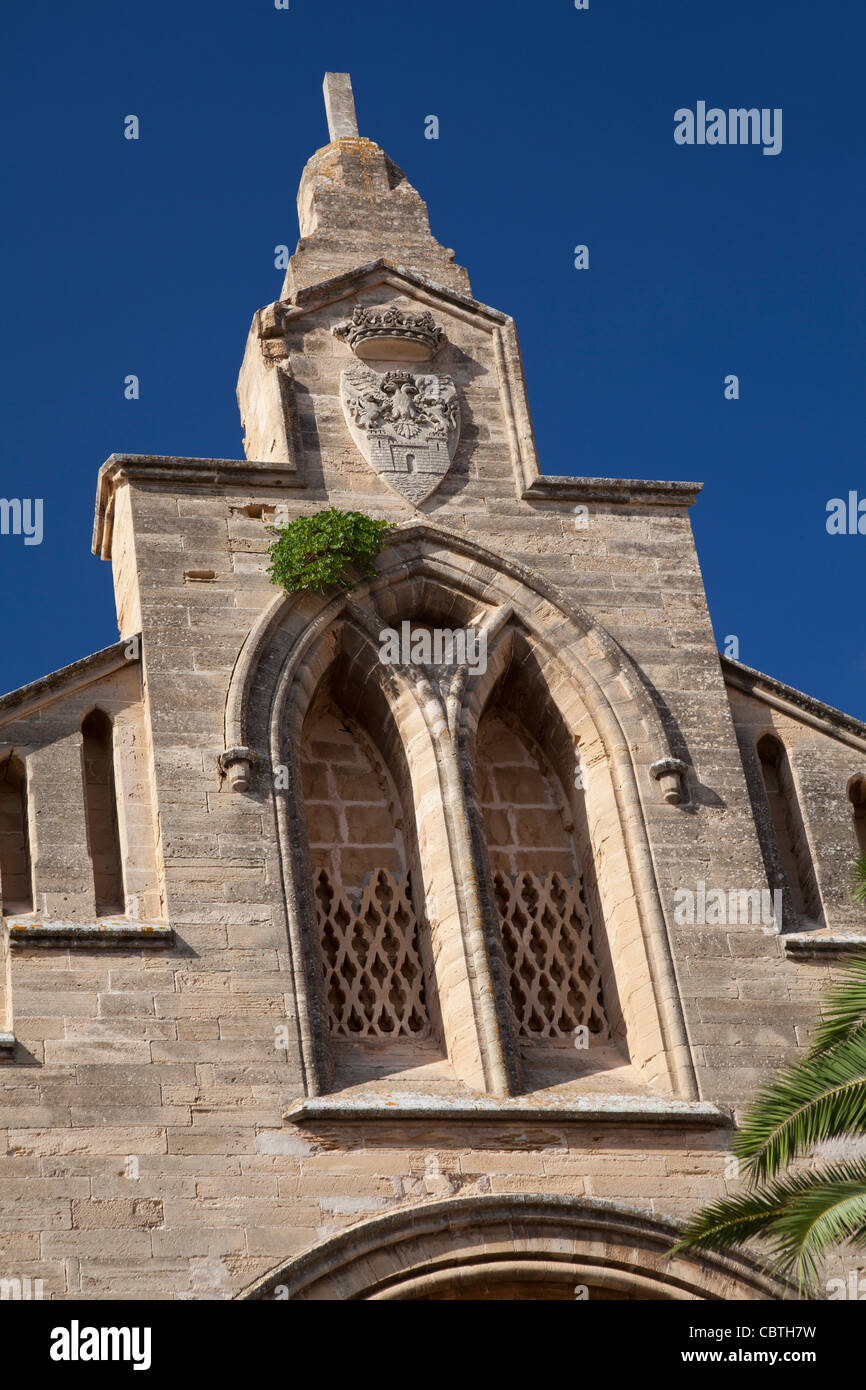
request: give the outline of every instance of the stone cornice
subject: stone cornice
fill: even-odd
[[[846,714],[823,702],[739,662],[720,654],[720,659],[725,682],[799,721],[806,723],[860,751],[866,751],[866,723]]]
[[[0,697],[0,727],[10,716],[16,719],[92,683],[119,669],[139,661],[139,655],[129,656],[130,644],[135,643],[135,650],[140,654],[140,636],[134,635],[125,638],[112,646],[101,650]]]
[[[80,944],[99,944],[106,945],[135,943],[142,946],[172,945],[174,941],[174,929],[165,923],[144,923],[118,918],[107,920],[76,922],[34,920],[29,917],[8,919],[10,943],[16,946],[42,943],[75,945]]]
[[[285,1113],[285,1119],[296,1124],[335,1121],[423,1121],[443,1120],[480,1123],[498,1122],[602,1122],[683,1126],[707,1128],[731,1126],[732,1118],[728,1110],[709,1101],[689,1101],[664,1097],[597,1093],[568,1097],[546,1097],[537,1101],[529,1097],[505,1098],[478,1095],[470,1097],[409,1092],[385,1091],[342,1095],[309,1097],[295,1101]]]
[[[451,288],[385,258],[379,258],[298,291],[291,300],[280,300],[258,311],[262,336],[280,335],[292,318],[354,295],[362,288],[366,289],[385,284],[397,291],[410,290],[413,298],[419,297],[433,304],[445,301],[454,309],[473,316],[480,315],[499,325],[512,321],[509,316]]]
[[[599,502],[643,506],[689,508],[695,503],[704,484],[698,482],[654,481],[549,475],[540,474],[522,491],[523,500]]]
[[[291,488],[303,488],[307,484],[287,464],[277,465],[249,460],[224,459],[130,454],[112,454],[99,470],[92,548],[93,553],[103,559],[110,559],[114,512],[114,500],[117,489],[126,482],[156,485],[160,487],[207,488],[217,486],[247,490],[260,487],[276,492]]]
[[[851,933],[835,933],[829,932],[819,933],[802,932],[785,934],[781,938],[787,955],[793,958],[804,959],[823,959],[829,957],[840,957],[848,955],[866,956],[866,935]]]

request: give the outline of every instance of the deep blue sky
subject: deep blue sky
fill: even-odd
[[[864,718],[866,669],[861,613],[866,536],[827,536],[826,500],[865,487],[864,418],[863,78],[866,12],[861,0],[726,0],[594,0],[580,13],[570,0],[438,0],[435,5],[349,0],[295,0],[282,12],[269,0],[150,0],[73,4],[49,0],[5,10],[1,92],[4,158],[3,439],[0,497],[44,497],[46,538],[40,547],[0,536],[3,635],[0,689],[8,690],[116,640],[110,568],[89,554],[96,469],[112,451],[239,457],[243,450],[234,387],[251,315],[280,293],[273,246],[297,241],[295,194],[305,159],[328,140],[320,85],[325,69],[352,71],[361,132],[382,144],[428,201],[433,231],[469,270],[477,298],[517,318],[543,469],[550,473],[702,480],[707,486],[692,514],[717,637],[738,634],[742,660]],[[697,104],[783,108],[783,153],[770,158],[754,147],[677,147],[673,111]],[[140,375],[142,399],[124,401],[123,377]],[[575,244],[590,245],[590,271],[573,269]],[[123,139],[123,117],[140,116],[141,140]],[[726,374],[739,374],[741,400],[723,399]],[[426,115],[440,116],[440,140],[424,139]]]

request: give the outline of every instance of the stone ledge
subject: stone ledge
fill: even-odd
[[[532,501],[536,500],[589,501],[638,505],[689,508],[695,503],[704,484],[697,482],[673,482],[653,480],[617,479],[540,474],[522,492],[523,500]]]
[[[0,1032],[0,1054],[14,1051],[16,1044],[16,1038],[13,1032]]]
[[[726,1127],[732,1124],[731,1112],[712,1102],[623,1095],[587,1094],[581,1097],[551,1098],[541,1101],[524,1098],[500,1099],[492,1096],[458,1097],[400,1092],[362,1093],[350,1096],[310,1097],[294,1101],[285,1113],[285,1119],[296,1125],[321,1121],[455,1120],[485,1123],[518,1120],[528,1122],[578,1121],[686,1125],[700,1127]]]
[[[816,933],[801,932],[786,934],[783,938],[786,953],[793,957],[818,957],[832,955],[866,954],[866,935],[852,933],[848,934],[837,933],[820,935]]]
[[[121,918],[96,921],[74,922],[55,921],[51,922],[35,921],[25,918],[9,918],[8,922],[10,943],[15,944],[27,944],[44,942],[74,944],[85,943],[110,944],[132,942],[144,946],[173,945],[175,937],[173,927],[162,923],[144,923],[129,921]]]

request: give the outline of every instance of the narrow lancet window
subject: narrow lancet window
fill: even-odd
[[[851,780],[848,790],[849,799],[852,803],[855,832],[859,854],[866,856],[866,776],[858,776]]]
[[[4,915],[26,914],[33,910],[32,881],[29,848],[26,785],[26,775],[22,765],[15,757],[8,757],[0,766],[0,890]]]
[[[97,709],[87,716],[82,725],[85,802],[89,850],[92,862],[96,911],[99,916],[125,912],[124,889],[117,816],[112,729],[111,722],[104,712]]]
[[[809,845],[788,758],[781,740],[767,733],[758,741],[757,748],[778,860],[786,879],[792,907],[796,914],[818,920],[822,914],[820,897]]]

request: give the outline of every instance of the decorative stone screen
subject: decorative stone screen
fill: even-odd
[[[580,1024],[588,1027],[592,1042],[607,1041],[609,1030],[602,1001],[600,973],[593,951],[590,919],[583,893],[581,874],[561,787],[541,752],[506,710],[496,709],[485,714],[479,731],[477,763],[478,784],[509,977],[510,993],[520,1035],[535,1038],[561,1038],[573,1033]]]
[[[301,766],[321,960],[331,1033],[352,1038],[419,1037],[430,1032],[424,978],[418,944],[418,925],[412,899],[399,799],[386,766],[371,738],[324,692],[306,719],[301,751]]]
[[[398,880],[386,869],[375,869],[354,904],[332,871],[322,868],[316,873],[315,894],[329,1020],[332,1033],[352,1037],[391,1038],[402,1035],[420,1036],[429,1030],[423,974],[417,943],[417,924],[406,876]]]
[[[573,1034],[577,1027],[585,1024],[593,1042],[608,1041],[610,1034],[602,1000],[600,972],[592,950],[591,925],[579,877],[567,880],[555,871],[545,879],[529,871],[512,876],[499,871],[494,874],[495,897],[501,921],[503,945],[509,972],[510,995],[520,1035],[532,1037],[561,1037]]]

